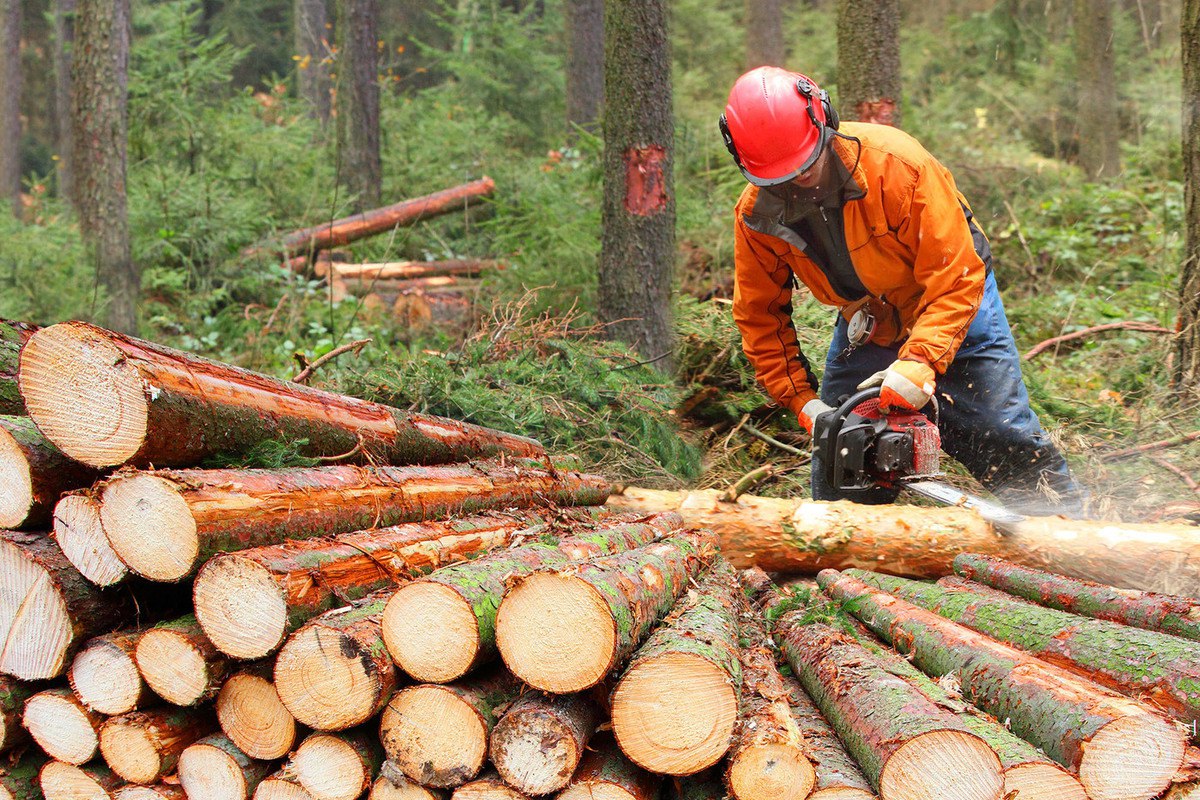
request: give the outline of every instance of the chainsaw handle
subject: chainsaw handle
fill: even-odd
[[[856,408],[862,403],[881,396],[881,386],[873,386],[859,391],[845,399],[835,410],[833,419],[837,421],[844,420]],[[927,414],[923,408],[920,412],[930,419],[935,426],[939,424],[940,410],[936,395],[930,397],[929,405],[932,405],[933,415]]]

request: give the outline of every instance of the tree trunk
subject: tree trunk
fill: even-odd
[[[0,752],[7,751],[29,739],[27,731],[22,725],[25,702],[39,689],[38,685],[22,682],[8,676],[0,675]]]
[[[594,732],[600,716],[594,699],[586,693],[573,695],[543,695],[531,692],[515,702],[498,722],[490,736],[489,755],[500,776],[507,784],[528,795],[545,795],[562,789],[570,782]]]
[[[1118,589],[1112,587],[1028,568],[996,558],[964,553],[954,559],[954,570],[960,576],[1042,605],[1079,615],[1200,641],[1200,599]]]
[[[110,716],[123,714],[147,705],[151,698],[149,690],[137,668],[135,656],[137,642],[143,632],[138,629],[129,629],[94,637],[83,645],[73,660],[68,675],[71,688],[88,708]]]
[[[297,68],[297,86],[299,96],[309,101],[311,105],[311,115],[316,118],[324,125],[330,118],[331,106],[329,64],[333,54],[328,42],[328,35],[326,27],[327,17],[325,0],[294,0],[293,6],[294,18],[294,49],[298,57]]]
[[[686,593],[636,653],[611,696],[612,731],[623,752],[639,766],[654,772],[677,776],[694,774],[717,763],[728,749],[737,720],[742,678],[739,656],[739,592],[736,576],[726,560],[718,558],[695,589]]]
[[[348,607],[328,612],[312,620],[290,637],[279,653],[275,665],[275,686],[281,700],[296,720],[317,730],[338,731],[366,722],[383,708],[396,688],[397,679],[395,667],[383,644],[381,632],[381,615],[392,590],[385,589]]]
[[[662,777],[644,770],[632,763],[620,750],[610,735],[597,736],[566,789],[557,796],[557,800],[592,800],[599,797],[608,800],[653,800],[657,797]]]
[[[708,567],[717,551],[716,539],[708,531],[691,531],[620,554],[591,559],[558,571],[539,572],[519,579],[506,593],[496,615],[496,640],[505,665],[525,682],[546,692],[563,693],[581,691],[595,685],[631,656],[687,588],[689,581]]]
[[[1013,534],[1000,534],[978,515],[965,509],[891,505],[869,506],[847,502],[824,502],[743,495],[730,504],[719,491],[665,492],[630,487],[607,501],[613,510],[679,510],[689,526],[709,528],[720,535],[723,553],[736,567],[757,566],[773,573],[812,574],[827,568],[863,567],[915,578],[934,578],[951,573],[953,560],[961,551],[991,555],[1037,568],[1120,587],[1184,594],[1200,583],[1200,532],[1194,525],[1117,523],[1031,517]]]
[[[369,788],[380,768],[382,761],[382,753],[378,737],[374,733],[363,730],[338,734],[315,733],[307,737],[292,757],[292,766],[301,784],[315,800],[341,800],[358,797]]]
[[[304,456],[357,458],[360,463],[443,463],[504,454],[544,458],[544,447],[531,439],[435,416],[403,412],[379,404],[295,384],[128,337],[84,323],[70,322],[45,328],[30,338],[22,354],[20,384],[32,417],[45,435],[71,458],[98,467],[117,465],[191,466],[220,453],[241,453],[265,441],[306,441]],[[81,419],[82,407],[91,412]]]
[[[19,392],[17,383],[19,356],[25,344],[38,328],[28,323],[0,319],[0,414],[9,415],[26,415],[25,404]]]
[[[188,796],[194,798],[250,798],[261,781],[267,777],[273,766],[272,762],[252,759],[244,753],[224,734],[216,733],[199,740],[186,748],[180,756],[178,764],[178,779]]]
[[[670,43],[666,0],[611,0],[605,4],[605,75],[603,232],[599,271],[598,314],[612,338],[625,343],[668,375],[674,370],[670,305],[675,244],[675,195],[673,177],[673,132]]]
[[[1186,722],[1200,724],[1200,643],[1045,608],[1014,598],[1006,601],[998,591],[984,589],[990,596],[980,596],[966,580],[956,585],[933,585],[857,570],[847,570],[844,574],[974,630],[1097,683],[1146,701]]]
[[[448,685],[424,684],[410,687],[398,692],[385,709],[380,722],[380,734],[387,756],[407,777],[421,784],[438,788],[449,788],[459,786],[475,777],[485,765],[489,737],[497,722],[497,709],[513,701],[521,692],[520,682],[504,669],[498,669]]]
[[[55,81],[54,86],[54,127],[56,156],[57,196],[70,201],[74,196],[74,166],[72,136],[71,107],[72,84],[71,77],[71,52],[74,47],[76,0],[53,0],[53,60]]]
[[[543,570],[566,569],[572,561],[617,553],[646,544],[680,527],[683,521],[676,514],[653,515],[640,522],[626,518],[600,521],[598,530],[564,530],[567,537],[555,544],[536,543],[510,549],[443,569],[400,588],[389,602],[383,618],[383,637],[397,665],[416,680],[426,682],[449,682],[496,657],[496,615],[500,602],[512,581]]]
[[[69,688],[61,687],[40,692],[29,698],[25,706],[23,723],[36,743],[52,758],[74,765],[81,765],[91,760],[97,754],[99,744],[98,731],[106,717],[96,712],[88,710]]]
[[[786,59],[786,48],[783,29],[784,5],[783,0],[745,0],[744,7],[746,40],[745,69],[749,70],[761,66],[784,66]]]
[[[837,28],[838,58],[837,67],[839,102],[842,118],[901,127],[900,11],[900,0],[839,0]]]
[[[1077,67],[1079,159],[1081,167],[1091,179],[1111,178],[1120,174],[1120,122],[1113,110],[1118,101],[1113,95],[1116,87],[1113,15],[1113,0],[1074,0],[1074,42]]]
[[[810,800],[875,800],[875,794],[858,765],[847,752],[835,732],[794,677],[788,677],[783,680],[787,690],[792,718],[802,735],[814,762],[815,782]]]
[[[567,505],[601,502],[606,492],[599,477],[480,462],[464,465],[432,467],[327,467],[268,470],[199,470],[128,474],[109,481],[102,495],[101,519],[113,548],[130,569],[154,581],[178,581],[194,573],[202,563],[218,553],[300,539],[485,510],[556,503]]]
[[[47,528],[51,522],[53,510],[62,493],[92,484],[102,473],[66,457],[39,432],[32,421],[26,417],[0,416],[0,485],[6,488],[0,496],[0,528]]]
[[[382,186],[380,103],[380,90],[378,78],[378,0],[337,0],[337,27],[339,43],[337,77],[339,184],[353,197],[352,204],[358,210],[378,205]]]
[[[489,770],[478,777],[456,788],[452,796],[453,800],[531,800],[528,796],[507,785],[495,771]]]
[[[828,570],[817,576],[823,589],[881,636],[912,657],[915,664],[934,679],[953,672],[959,681],[965,698],[981,709],[1010,722],[1012,731],[1073,771],[1093,800],[1153,797],[1165,789],[1184,757],[1184,732],[1149,707],[1081,679],[916,606],[875,590],[853,577]],[[1132,764],[1129,753],[1140,754]]]
[[[189,745],[213,732],[217,726],[210,710],[165,707],[133,712],[108,719],[100,728],[100,747],[103,757],[112,770],[128,781],[144,784],[152,783],[174,771],[181,754]]]
[[[190,614],[178,619],[160,623],[143,634],[138,641],[135,656],[139,670],[152,690],[169,703],[180,706],[193,706],[214,698],[222,683],[233,667],[231,660],[221,653],[204,634],[194,615]]]
[[[568,127],[568,136],[573,138],[575,126],[590,132],[596,130],[602,118],[604,105],[604,0],[567,0],[564,7],[567,46],[565,72],[566,78],[566,119]]]
[[[41,769],[39,779],[43,793],[23,794],[19,793],[15,796],[21,800],[41,800],[43,795],[51,800],[58,798],[73,800],[78,798],[108,798],[114,792],[125,785],[125,781],[107,766],[99,762],[95,762],[81,766],[70,765],[63,762],[49,761]],[[28,784],[21,790],[26,792],[30,788]]]
[[[100,501],[89,491],[64,496],[54,507],[53,516],[54,538],[68,560],[86,579],[100,587],[106,587],[121,582],[128,574],[128,569],[113,550],[104,533],[100,517]]]
[[[1200,0],[1184,0],[1181,22],[1182,94],[1182,155],[1185,192],[1185,245],[1181,267],[1179,298],[1178,331],[1173,379],[1176,391],[1192,400],[1200,398]]]
[[[207,635],[221,651],[240,659],[260,658],[278,649],[288,634],[315,616],[375,591],[511,543],[515,538],[536,535],[546,527],[545,517],[529,512],[523,514],[494,512],[489,515],[399,525],[328,538],[288,542],[217,555],[200,568],[194,587],[196,614]]]
[[[107,304],[103,315],[109,328],[134,335],[137,329],[137,307],[140,289],[140,272],[131,257],[126,194],[127,132],[127,74],[131,29],[129,0],[79,0],[71,69],[73,88],[71,115],[74,169],[75,205],[85,243],[89,248],[99,282],[107,289]]]
[[[295,719],[280,700],[273,679],[273,661],[263,661],[245,667],[227,679],[216,698],[216,711],[220,728],[240,750],[252,758],[270,760],[282,758],[294,748],[299,732]]]
[[[22,217],[21,188],[22,167],[21,162],[21,127],[20,102],[22,90],[21,47],[22,10],[20,0],[0,0],[0,39],[3,43],[3,49],[0,55],[0,202],[9,201],[10,211],[18,220]]]
[[[953,797],[999,800],[1003,781],[998,757],[987,744],[950,713],[935,704],[914,687],[886,671],[864,648],[848,637],[821,623],[805,623],[802,612],[791,612],[778,621],[775,631],[779,646],[804,687],[862,767],[869,780],[885,798],[936,798],[953,786]]]

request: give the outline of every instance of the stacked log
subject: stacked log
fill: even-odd
[[[455,789],[452,796],[453,800],[529,800],[528,796],[523,794],[505,783],[496,772],[492,771],[484,774],[462,785]]]
[[[47,800],[106,799],[125,785],[125,780],[104,765],[94,763],[78,766],[56,761],[48,761],[41,769],[38,779],[41,790]],[[29,787],[25,786],[14,796],[20,800],[34,800],[38,795],[27,792]]]
[[[39,692],[28,699],[25,705],[23,723],[33,739],[51,758],[75,765],[81,765],[93,759],[99,750],[99,729],[104,720],[104,716],[86,708],[69,688],[61,687]]]
[[[313,795],[304,789],[291,769],[284,767],[261,782],[255,791],[254,800],[313,800]]]
[[[20,352],[24,345],[36,330],[36,326],[26,323],[0,319],[0,415],[25,415],[25,405],[18,389],[17,378]]]
[[[91,491],[67,494],[54,506],[53,525],[54,537],[66,558],[90,582],[100,587],[112,586],[124,580],[128,574],[128,569],[115,553],[104,532],[100,516],[100,501]]]
[[[281,758],[292,750],[300,733],[296,720],[280,699],[273,682],[273,663],[260,662],[242,668],[226,680],[216,699],[216,712],[221,729],[239,749],[250,757],[267,761]]]
[[[123,714],[146,705],[150,699],[149,689],[138,669],[135,654],[142,631],[138,629],[128,629],[93,637],[83,645],[72,662],[68,675],[70,686],[86,707],[102,714],[113,716]]]
[[[197,741],[186,748],[178,759],[178,779],[186,794],[192,798],[211,798],[215,800],[248,800],[261,782],[271,771],[271,763],[253,759],[241,751],[229,738],[222,734],[213,734]]]
[[[605,736],[586,755],[568,786],[558,796],[559,800],[631,800],[652,800],[657,797],[662,777],[637,767],[625,756],[611,737]]]
[[[39,690],[35,684],[19,681],[6,675],[0,675],[0,753],[6,752],[28,740],[27,730],[22,725],[25,702]]]
[[[50,522],[55,505],[63,493],[90,485],[101,473],[65,456],[44,437],[28,417],[0,416],[0,485],[5,488],[0,494],[0,528],[45,528]]]
[[[217,723],[210,711],[163,706],[109,718],[100,728],[100,749],[105,761],[111,769],[127,781],[144,784],[152,783],[173,772],[181,754],[189,745],[214,731]]]
[[[594,699],[586,694],[566,695],[547,695],[531,692],[515,702],[495,726],[489,738],[489,756],[503,782],[523,793],[532,796],[545,795],[562,789],[571,781],[594,733],[600,716]]]
[[[137,643],[135,657],[138,669],[150,688],[170,704],[181,706],[193,706],[214,697],[232,667],[232,662],[217,650],[204,634],[194,615],[187,615],[178,619],[160,623],[142,634]]]
[[[787,677],[783,679],[787,692],[792,719],[803,737],[813,762],[815,775],[812,791],[809,797],[815,800],[875,800],[874,792],[858,765],[847,751],[836,733],[797,680],[793,677]]]
[[[335,734],[315,733],[306,738],[291,758],[290,767],[305,790],[316,800],[354,800],[370,787],[379,771],[382,761],[381,749],[378,739],[365,730]]]

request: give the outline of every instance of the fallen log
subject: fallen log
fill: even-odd
[[[916,688],[886,671],[859,643],[821,623],[805,623],[803,612],[789,612],[778,621],[774,630],[781,650],[805,689],[884,799],[946,797],[1000,800],[1003,783],[999,758],[990,746],[952,714],[936,705]]]
[[[33,739],[51,758],[75,765],[85,764],[97,754],[99,745],[98,730],[105,719],[103,715],[87,709],[67,687],[44,690],[34,695],[26,702],[23,723]]]
[[[218,553],[277,543],[285,539],[303,539],[495,508],[521,507],[554,503],[587,505],[603,501],[607,488],[599,477],[487,462],[433,467],[326,467],[264,470],[193,470],[134,473],[114,477],[103,489],[101,520],[113,549],[131,570],[153,581],[178,581],[192,574],[205,561]]]
[[[815,781],[810,800],[876,800],[874,792],[859,766],[847,752],[835,732],[796,679],[790,676],[782,678],[787,692],[792,718],[804,738],[815,769]]]
[[[143,784],[153,783],[174,771],[180,755],[187,746],[216,730],[216,721],[209,709],[159,707],[108,718],[100,728],[100,749],[105,761],[111,769],[127,781]]]
[[[90,636],[116,628],[132,610],[126,599],[104,594],[92,586],[67,560],[48,534],[0,531],[0,582],[6,589],[0,594],[0,672],[25,680],[52,678],[64,673],[71,654]]]
[[[54,507],[53,516],[54,537],[65,557],[91,582],[101,587],[112,586],[124,580],[128,574],[128,569],[113,550],[104,532],[100,516],[100,502],[91,491],[65,495]]]
[[[137,667],[135,656],[137,643],[142,633],[141,629],[129,629],[94,637],[85,643],[74,658],[68,672],[69,685],[87,708],[109,716],[123,714],[148,704],[151,694]]]
[[[480,287],[455,287],[443,290],[407,289],[393,295],[374,293],[364,298],[376,298],[372,303],[390,304],[392,318],[410,330],[419,331],[432,327],[447,328],[466,328],[478,317],[477,303]]]
[[[146,786],[130,785],[118,789],[112,796],[114,800],[188,800],[182,786],[177,784],[160,783]]]
[[[566,788],[557,796],[556,800],[654,800],[658,795],[662,777],[644,770],[633,763],[623,754],[611,736],[598,736]]]
[[[529,800],[529,796],[524,794],[505,783],[495,771],[490,771],[456,788],[452,795],[452,800]]]
[[[382,588],[510,543],[513,539],[540,535],[548,518],[532,511],[517,513],[493,513],[443,521],[414,522],[327,538],[288,542],[217,555],[200,568],[194,584],[195,613],[208,636],[221,651],[240,659],[262,658],[278,648],[290,632],[320,614]]]
[[[612,731],[622,751],[636,764],[651,771],[674,776],[692,775],[717,763],[729,748],[737,719],[742,677],[739,656],[739,584],[730,564],[719,556],[705,575],[680,598],[671,612],[635,653],[611,696]]]
[[[502,269],[500,263],[494,260],[472,259],[452,259],[433,261],[409,261],[362,263],[319,261],[313,266],[316,276],[345,281],[359,281],[364,283],[401,280],[416,281],[434,278],[477,278],[485,273]]]
[[[63,493],[89,485],[100,476],[100,472],[66,457],[43,436],[28,417],[0,416],[0,485],[6,489],[0,495],[0,528],[45,528],[50,524],[54,507]]]
[[[577,692],[594,686],[631,655],[687,588],[688,580],[707,568],[717,550],[716,536],[706,530],[685,533],[613,556],[594,558],[562,569],[540,572],[518,578],[501,603],[496,617],[496,641],[504,662],[515,675],[533,687],[553,693]]]
[[[169,703],[179,706],[194,706],[215,697],[221,685],[233,666],[232,661],[218,650],[205,635],[194,615],[189,615],[177,619],[160,623],[141,634],[136,647],[135,658],[139,671],[152,690]]]
[[[24,402],[20,394],[17,383],[19,356],[24,345],[37,329],[37,326],[26,323],[0,319],[0,415],[22,415],[26,413]]]
[[[281,758],[291,751],[298,738],[299,732],[295,719],[280,700],[273,681],[273,663],[260,662],[242,668],[226,680],[216,698],[216,712],[221,729],[239,749],[251,757],[268,761]]]
[[[450,794],[443,790],[423,786],[410,780],[396,767],[390,762],[385,761],[380,770],[380,775],[372,786],[368,800],[448,800]]]
[[[79,766],[56,761],[47,761],[39,773],[40,786],[46,800],[108,800],[113,793],[125,785],[125,780],[103,764],[96,762]],[[40,795],[18,793],[14,796],[20,800],[37,800]],[[22,790],[28,792],[29,786]]]
[[[592,532],[564,530],[568,536],[557,543],[535,543],[505,550],[461,564],[449,566],[399,588],[387,604],[382,621],[384,642],[397,665],[417,681],[434,683],[449,682],[468,674],[472,669],[495,659],[497,652],[495,635],[497,610],[510,582],[541,570],[566,568],[571,562],[624,551],[644,545],[682,526],[678,514],[657,514],[639,519],[620,515]]]
[[[547,695],[531,692],[513,703],[496,725],[489,738],[489,756],[499,775],[508,785],[527,795],[544,795],[563,789],[573,776],[599,721],[599,714],[594,699],[586,694],[566,695]]]
[[[304,789],[316,800],[355,800],[370,787],[379,771],[382,761],[382,754],[378,737],[364,730],[334,734],[316,732],[306,738],[291,758],[291,767]]]
[[[723,501],[720,491],[665,492],[630,487],[607,501],[613,510],[679,510],[689,526],[709,528],[721,536],[722,552],[737,567],[758,566],[770,572],[811,575],[823,569],[865,568],[915,578],[938,578],[951,572],[953,559],[963,551],[995,556],[1040,569],[1120,587],[1185,595],[1200,583],[1200,527],[1181,524],[1135,524],[1072,520],[1056,517],[1027,519],[1013,534],[1001,535],[976,513],[965,509],[888,505],[867,506],[846,501],[832,502],[741,496],[731,503]]]
[[[380,736],[388,759],[414,782],[437,788],[451,788],[460,786],[478,775],[486,761],[489,737],[497,722],[497,708],[514,700],[521,690],[520,684],[507,670],[497,669],[447,685],[425,684],[408,687],[398,692],[384,710],[380,725]]]
[[[544,459],[544,448],[532,439],[435,416],[404,412],[387,406],[287,382],[78,322],[69,322],[43,329],[31,338],[22,353],[20,384],[31,416],[44,435],[69,457],[94,467],[120,465],[191,466],[220,453],[242,453],[265,441],[301,442],[304,456],[343,457],[363,463],[402,464],[438,464],[504,455]]]
[[[255,791],[254,800],[314,800],[313,795],[303,788],[291,769],[286,766],[262,781]]]
[[[1072,613],[1200,641],[1200,599],[1122,589],[1033,569],[992,557],[965,553],[955,558],[953,568],[958,575],[1044,606]]]
[[[189,745],[180,755],[178,763],[178,779],[189,798],[208,798],[224,800],[248,800],[261,782],[271,772],[272,762],[252,759],[244,753],[224,734],[212,734]]]
[[[914,605],[873,588],[851,576],[829,570],[817,575],[822,588],[876,633],[913,658],[915,665],[935,679],[954,672],[966,700],[999,719],[1008,720],[1014,733],[1038,747],[1077,776],[1092,800],[1148,800],[1162,792],[1182,763],[1186,742],[1182,730],[1147,706],[1064,671]]]
[[[19,681],[11,677],[0,675],[0,754],[28,740],[28,733],[22,724],[25,702],[41,688],[38,684]]]

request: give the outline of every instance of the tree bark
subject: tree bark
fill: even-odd
[[[22,167],[21,162],[21,129],[20,100],[22,91],[21,46],[22,9],[20,0],[0,0],[0,39],[3,43],[3,49],[0,55],[0,201],[9,201],[10,211],[18,220],[22,217],[21,188]]]
[[[670,48],[666,0],[612,0],[605,4],[605,78],[603,235],[599,267],[598,314],[611,338],[625,343],[668,375],[674,367],[670,303],[675,245],[675,194],[673,176],[674,155]]]
[[[786,48],[783,29],[784,5],[782,0],[745,0],[744,5],[746,40],[745,69],[749,70],[759,66],[784,66],[786,59]]]
[[[64,496],[53,508],[53,536],[69,562],[88,580],[100,587],[112,586],[124,580],[128,573],[128,569],[113,550],[104,533],[100,517],[101,504],[92,491],[86,491]]]
[[[339,43],[337,70],[338,142],[340,158],[339,183],[352,197],[352,205],[359,210],[378,205],[382,186],[380,100],[378,74],[378,0],[337,0],[337,27]]]
[[[294,48],[298,57],[297,68],[298,95],[311,103],[311,114],[324,125],[330,119],[331,105],[329,63],[333,54],[328,42],[326,25],[327,19],[325,0],[294,0],[293,6],[294,20]]]
[[[138,669],[152,690],[169,703],[180,706],[193,706],[214,698],[222,683],[233,667],[232,661],[218,650],[205,635],[194,615],[190,614],[177,619],[160,623],[139,638],[135,654]]]
[[[541,690],[556,693],[578,692],[600,683],[613,669],[630,657],[687,588],[689,580],[708,567],[717,551],[716,539],[708,531],[691,531],[620,554],[591,559],[558,571],[551,570],[522,577],[507,591],[497,613],[496,636],[498,648],[507,667],[526,683]]]
[[[23,723],[36,743],[52,758],[69,764],[80,765],[89,761],[97,754],[99,744],[98,731],[106,717],[96,712],[88,710],[69,688],[61,687],[39,692],[28,699],[25,706]]]
[[[177,778],[189,797],[230,798],[251,798],[256,788],[270,773],[273,766],[272,762],[253,759],[238,749],[231,739],[222,733],[214,733],[188,746],[179,757]]]
[[[70,458],[98,467],[118,465],[191,466],[220,453],[241,453],[265,441],[308,441],[302,448],[304,456],[356,458],[359,463],[442,463],[507,454],[535,458],[544,457],[544,448],[532,439],[434,416],[404,412],[379,404],[286,382],[75,321],[45,328],[32,336],[22,352],[20,386],[37,427]],[[79,408],[91,409],[88,419],[80,419]]]
[[[597,797],[603,797],[612,800],[654,800],[658,795],[662,777],[642,769],[629,760],[621,751],[610,735],[599,735],[585,756],[567,788],[557,796],[557,800],[590,800]]]
[[[174,771],[181,754],[189,745],[213,732],[217,726],[210,709],[175,708],[166,706],[109,718],[100,728],[100,750],[107,764],[124,779],[135,783],[150,784]]]
[[[1200,641],[1200,599],[1120,589],[1025,567],[993,557],[964,553],[955,558],[953,568],[958,575],[1044,606],[1084,616]]]
[[[383,712],[380,725],[380,736],[387,756],[407,777],[421,784],[437,788],[450,788],[462,785],[479,774],[486,761],[488,740],[498,721],[498,709],[518,697],[521,690],[520,682],[504,669],[498,669],[447,685],[423,684],[407,688],[397,693]]]
[[[858,0],[838,0],[837,36],[838,44],[837,82],[842,118],[901,127],[901,106],[900,29],[900,0],[873,0],[869,3]]]
[[[786,677],[783,682],[787,690],[792,719],[804,738],[814,762],[815,782],[810,800],[875,800],[875,794],[859,766],[847,752],[835,732],[796,679],[792,677]]]
[[[69,765],[64,762],[48,761],[41,769],[39,777],[42,793],[27,795],[18,793],[16,796],[22,800],[40,800],[44,796],[49,798],[109,798],[111,794],[125,785],[125,781],[100,761],[81,766]],[[28,791],[28,784],[22,790]]]
[[[0,675],[0,753],[7,751],[29,740],[28,732],[22,725],[25,702],[39,689],[38,685],[19,681],[11,677]]]
[[[485,510],[559,503],[566,505],[598,503],[606,493],[600,477],[481,462],[464,465],[429,467],[328,467],[269,470],[199,470],[128,474],[109,481],[102,495],[101,520],[113,548],[131,570],[154,581],[178,581],[194,573],[200,565],[218,553],[300,539]]]
[[[53,509],[63,493],[92,484],[101,474],[98,470],[83,465],[65,456],[44,437],[28,417],[0,416],[0,484],[6,488],[0,496],[0,528],[47,528],[51,522]]]
[[[1003,783],[999,758],[991,748],[950,713],[935,704],[914,687],[886,671],[864,648],[848,637],[821,623],[805,623],[802,612],[791,612],[778,621],[775,631],[781,650],[806,690],[883,797],[937,797],[940,791],[953,786],[953,797],[998,800]]]
[[[569,137],[574,137],[573,128],[578,127],[590,132],[596,130],[602,119],[604,104],[604,0],[567,0],[563,9],[565,21],[567,44],[565,72],[566,76],[566,118]]]
[[[737,720],[742,681],[738,620],[740,588],[733,570],[724,559],[718,558],[694,590],[689,590],[635,654],[629,666],[617,684],[611,698],[612,731],[623,752],[638,765],[653,772],[679,776],[692,775],[717,763],[729,747]]]
[[[513,703],[496,725],[489,738],[489,756],[500,776],[506,783],[527,795],[545,795],[562,789],[570,782],[594,732],[600,716],[594,699],[586,693],[573,695],[545,695],[531,692]]]
[[[78,0],[71,72],[73,87],[71,115],[75,185],[75,205],[85,243],[89,248],[98,279],[107,291],[107,304],[103,315],[109,328],[134,335],[137,329],[137,307],[140,288],[140,272],[131,257],[126,193],[127,137],[127,74],[131,33],[130,0]]]
[[[308,736],[294,754],[291,763],[302,786],[317,800],[339,800],[358,797],[369,788],[382,763],[382,752],[378,737],[372,732],[362,730],[337,734],[318,733]]]
[[[1185,245],[1181,267],[1177,327],[1179,331],[1176,347],[1173,379],[1175,391],[1187,399],[1200,399],[1200,0],[1184,0],[1181,21],[1182,97],[1182,154],[1185,195]]]
[[[1184,757],[1184,734],[1176,725],[1145,705],[1081,679],[916,606],[872,588],[850,576],[827,570],[817,577],[823,589],[886,640],[913,657],[914,664],[935,679],[954,671],[966,700],[999,719],[1010,720],[1012,732],[1043,750],[1049,757],[1072,770],[1093,800],[1138,797],[1149,799],[1164,790]],[[1133,764],[1128,757],[1131,751],[1140,754]]]
[[[26,415],[25,404],[19,392],[17,383],[19,356],[25,344],[38,328],[28,323],[0,319],[0,414],[9,415]]]
[[[1111,178],[1120,174],[1120,124],[1113,107],[1120,101],[1114,96],[1116,87],[1113,15],[1113,0],[1074,0],[1074,46],[1077,65],[1079,155],[1080,165],[1091,179]]]
[[[621,552],[644,545],[680,527],[683,521],[675,514],[652,515],[641,521],[620,518],[597,522],[598,528],[590,531],[565,529],[566,537],[555,544],[540,542],[498,552],[461,564],[449,566],[400,588],[388,603],[383,620],[383,637],[397,665],[419,682],[446,682],[455,680],[496,657],[496,616],[501,600],[512,581],[547,569],[566,569],[571,562]]]
[[[844,574],[1013,647],[1037,656],[1042,660],[1150,704],[1182,720],[1200,725],[1200,643],[1045,608],[1014,598],[1006,601],[998,592],[985,588],[986,597],[974,592],[969,581],[948,585],[933,585],[857,570],[847,570]]]
[[[252,758],[270,760],[280,759],[293,749],[299,735],[296,720],[282,703],[275,688],[273,672],[274,661],[264,661],[246,666],[225,681],[216,699],[216,711],[220,728],[240,750]]]
[[[56,155],[57,193],[60,198],[71,200],[74,196],[74,166],[72,136],[71,105],[72,88],[71,73],[71,52],[74,47],[76,0],[53,0],[53,61],[55,78],[54,87],[54,126]]]
[[[613,510],[679,510],[689,526],[709,528],[720,535],[723,553],[736,567],[757,566],[772,572],[810,575],[827,568],[863,567],[915,578],[936,578],[951,572],[953,560],[961,551],[991,555],[1037,568],[1120,587],[1183,594],[1200,583],[1200,533],[1193,525],[1133,524],[1030,517],[1014,534],[1000,534],[974,512],[955,508],[928,508],[899,505],[866,506],[848,502],[824,502],[743,495],[730,504],[719,491],[666,492],[630,487],[607,501]]]
[[[147,705],[151,698],[149,690],[137,668],[135,656],[137,642],[143,632],[139,629],[128,629],[98,636],[89,640],[82,646],[72,662],[68,675],[69,684],[75,693],[88,708],[109,716],[120,715]]]

